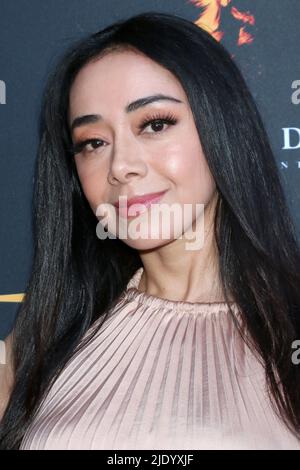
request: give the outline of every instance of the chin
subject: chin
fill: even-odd
[[[126,238],[122,237],[121,238],[124,243],[133,248],[139,250],[150,250],[159,248],[169,244],[178,238],[183,237],[183,230],[181,224],[178,224],[172,227],[168,224],[168,226],[164,227],[163,231],[161,227],[153,227],[142,224],[141,223],[138,232],[130,231],[130,224],[127,231]],[[120,238],[119,233],[116,237]],[[151,230],[148,229],[151,227]]]
[[[194,217],[187,217],[183,220],[175,215],[168,217],[161,217],[161,213],[159,219],[153,220],[149,219],[149,212],[147,212],[130,220],[123,218],[118,218],[116,225],[110,225],[109,231],[126,244],[131,247],[138,250],[150,250],[164,246],[179,238],[184,238],[184,234],[192,225]]]
[[[150,239],[146,240],[140,239],[135,240],[127,239],[126,240],[122,240],[126,245],[130,246],[130,247],[139,251],[145,251],[154,250],[159,248],[172,242],[173,241],[172,239],[168,240]]]

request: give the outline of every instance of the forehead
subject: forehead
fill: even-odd
[[[180,99],[186,101],[185,93],[180,83],[174,75],[168,70],[143,54],[132,51],[125,51],[119,52],[113,51],[101,58],[87,64],[80,70],[75,79],[70,90],[70,118],[84,111],[90,112],[99,111],[99,107],[103,108],[108,106],[112,108],[116,107],[124,109],[127,103],[144,96],[160,93],[171,93]]]

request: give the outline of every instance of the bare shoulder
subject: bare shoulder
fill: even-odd
[[[5,340],[0,342],[0,421],[2,417],[7,405],[10,395],[13,383],[13,376],[12,353],[12,346],[13,332],[11,332],[6,338]]]

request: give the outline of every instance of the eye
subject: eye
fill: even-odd
[[[165,124],[170,125],[174,125],[177,123],[177,119],[171,114],[164,115],[156,114],[157,115],[148,116],[144,119],[140,125],[138,126],[141,131],[150,125],[151,125],[153,132],[150,132],[150,134],[155,133],[155,134],[159,133],[163,131],[163,127]]]
[[[83,153],[92,153],[97,149],[103,147],[104,141],[100,139],[88,139],[80,141],[73,145],[70,150],[73,155],[75,155],[83,151],[85,152]]]

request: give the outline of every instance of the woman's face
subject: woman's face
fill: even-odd
[[[197,214],[195,208],[196,203],[207,205],[212,201],[215,194],[215,184],[206,162],[187,97],[179,81],[167,70],[149,58],[133,51],[115,51],[83,67],[77,75],[70,91],[69,124],[72,129],[72,140],[74,145],[92,139],[92,143],[88,143],[74,156],[79,178],[85,195],[94,213],[101,204],[112,204],[118,200],[120,196],[125,196],[129,199],[137,195],[166,191],[159,203],[164,203],[169,206],[177,202],[182,209],[184,204],[193,205],[193,212],[185,221],[184,226],[176,224],[178,217],[174,222],[167,240],[162,238],[160,228],[158,238],[136,239],[127,232],[127,238],[122,237],[124,242],[136,249],[149,249],[168,243],[183,234],[195,221]],[[143,224],[154,206],[143,213],[126,220],[112,207],[117,220],[126,221],[128,226],[138,219]],[[164,95],[173,99],[156,99],[144,106],[142,101],[128,108],[129,104],[155,95]],[[93,115],[95,117],[78,120],[74,123],[75,118]],[[120,235],[117,228],[116,235]]]

